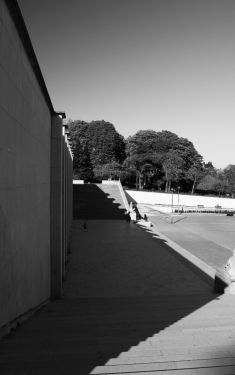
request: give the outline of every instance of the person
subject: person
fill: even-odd
[[[129,224],[131,220],[130,219],[130,215],[128,211],[127,210],[125,214],[126,216],[126,220]]]
[[[228,260],[225,266],[224,267],[225,272],[231,277],[235,277],[235,250],[234,248],[232,255]]]

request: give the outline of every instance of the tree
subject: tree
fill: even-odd
[[[181,156],[180,156],[176,150],[171,149],[169,152],[165,154],[164,160],[162,166],[163,164],[163,169],[165,173],[165,179],[166,183],[165,188],[165,192],[171,191],[170,190],[172,181],[173,181],[177,182],[181,176],[184,163],[184,161]]]
[[[94,173],[96,178],[105,179],[111,179],[109,180],[116,179],[121,179],[123,175],[123,170],[122,165],[115,161],[111,161],[110,163],[97,165],[94,169]]]
[[[91,163],[87,145],[86,144],[82,147],[78,139],[77,141],[73,148],[73,155],[74,153],[73,160],[73,164],[74,178],[79,179],[91,181],[94,177],[92,164]]]
[[[69,122],[69,129],[73,152],[77,154],[74,161],[74,169],[77,175],[85,175],[87,179],[92,179],[94,176],[93,169],[98,168],[102,165],[112,162],[122,163],[125,158],[125,142],[124,137],[119,134],[115,129],[114,125],[108,122],[103,121],[93,121],[89,123],[79,120]]]
[[[156,132],[152,130],[140,130],[142,131],[138,131],[135,135],[128,137],[126,142],[127,146],[126,151],[129,156],[144,154],[150,154],[154,152],[155,152],[156,148],[157,137],[157,132]]]
[[[229,181],[228,180],[225,173],[224,174],[224,170],[218,170],[217,173],[217,182],[215,188],[218,193],[222,196],[224,194],[231,192],[230,189]]]
[[[193,190],[197,181],[196,174],[196,166],[198,170],[202,165],[202,156],[198,154],[192,143],[188,139],[179,137],[175,134],[169,131],[156,132],[152,130],[138,131],[135,135],[127,139],[127,147],[126,152],[129,165],[136,170],[136,184],[140,189],[145,184],[159,186],[164,174],[166,183],[165,188],[168,192],[171,182],[183,180],[193,180]],[[188,172],[191,167],[190,174]],[[158,179],[160,182],[156,183]]]
[[[165,190],[168,191],[171,187],[172,183],[177,183],[186,190],[190,189],[193,194],[200,179],[208,174],[216,176],[216,171],[211,163],[203,164],[203,158],[197,151],[192,142],[185,138],[179,137],[174,133],[165,130],[158,132],[151,130],[142,130],[127,138],[126,143],[123,137],[115,129],[114,125],[103,120],[99,121],[93,121],[89,123],[78,120],[70,122],[69,129],[71,134],[72,146],[74,151],[78,146],[77,155],[74,161],[74,168],[78,175],[88,175],[91,179],[91,170],[97,178],[99,176],[114,178],[113,176],[125,176],[126,180],[131,182],[135,179],[136,188],[142,189],[143,187],[148,188],[155,186],[159,188],[165,181]],[[204,169],[204,175],[201,174]]]
[[[197,157],[195,157],[195,159],[192,163],[192,164],[189,168],[186,174],[187,178],[193,182],[191,192],[191,194],[194,194],[196,186],[196,185],[199,180],[203,175],[203,167],[202,158],[200,155]]]
[[[184,169],[186,173],[192,166],[202,167],[203,163],[203,159],[202,157],[197,151],[194,146],[192,142],[185,138],[179,137],[174,143],[172,149],[176,150],[179,156],[183,159],[184,163]]]
[[[224,179],[225,181],[225,177],[224,174],[219,172],[213,165],[211,161],[207,163],[203,163],[202,172],[201,172],[199,177],[199,181],[196,188],[197,190],[202,191],[206,193],[210,193],[214,194],[219,192],[224,191],[226,185]]]
[[[216,190],[216,185],[218,181],[216,177],[209,174],[208,174],[204,176],[198,184],[197,187],[198,190],[203,191],[209,193],[214,193]]]
[[[225,180],[227,184],[227,189],[230,194],[234,194],[235,192],[235,165],[230,164],[224,169],[223,174]]]
[[[127,157],[124,164],[127,170],[130,169],[131,171],[135,170],[136,176],[136,188],[141,189],[148,184],[153,177],[157,175],[157,173],[161,168],[161,154],[157,152],[157,144],[158,136],[156,131],[150,130],[142,131],[137,132],[134,136],[128,137],[126,144],[126,151]]]
[[[91,161],[94,167],[102,164],[106,164],[112,161],[116,161],[120,163],[125,159],[125,144],[124,137],[119,134],[115,129],[114,125],[108,122],[103,121],[93,121],[88,125],[87,130],[86,136],[87,138]]]
[[[217,171],[215,167],[214,167],[212,162],[207,162],[209,163],[205,163],[204,166],[204,171],[205,175],[210,175],[216,177],[217,173]]]

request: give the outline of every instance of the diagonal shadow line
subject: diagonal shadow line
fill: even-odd
[[[44,308],[15,332],[4,339],[0,344],[0,369],[1,375],[31,373],[35,375],[45,375],[49,374],[70,375],[103,374],[102,366],[113,366],[113,371],[108,374],[117,372],[116,364],[121,363],[125,364],[129,361],[123,355],[147,340],[210,302],[219,296],[209,292],[206,287],[200,294],[183,295],[179,289],[179,295],[170,295],[100,298],[67,298],[52,303]],[[151,362],[151,357],[139,358],[129,358],[130,367],[134,360],[137,367],[142,363],[147,363]],[[166,251],[171,251],[162,239],[155,239],[156,243],[164,245]]]
[[[0,344],[0,351],[1,355],[0,362],[1,375],[31,373],[37,375],[57,374],[61,375],[94,374],[103,374],[103,370],[99,371],[99,366],[127,364],[136,366],[154,361],[150,357],[142,355],[131,360],[121,356],[173,324],[199,309],[213,300],[216,296],[202,295],[187,296],[187,300],[180,295],[176,298],[163,297],[155,298],[140,298],[86,299],[72,300],[65,302],[56,302],[45,308],[13,334],[5,338]],[[113,366],[113,371],[107,374],[119,372]]]
[[[206,271],[202,269],[197,265],[195,265],[192,261],[188,259],[183,255],[174,249],[170,246],[168,241],[169,241],[165,235],[163,236],[167,239],[164,239],[161,233],[154,232],[147,227],[143,225],[139,225],[141,226],[139,227],[147,233],[150,234],[153,239],[159,239],[165,243],[166,245],[166,250],[173,256],[178,259],[178,260],[189,268],[196,274],[205,281],[211,287],[211,291],[213,291],[214,283],[214,275],[209,275]],[[176,247],[180,247],[179,245],[175,243]],[[211,268],[212,271],[212,267],[208,265],[208,268]],[[183,249],[185,252],[189,252],[187,250]],[[173,245],[174,241],[170,240]],[[200,263],[200,259],[198,258],[198,259]]]
[[[120,219],[127,219],[125,214],[126,210],[120,207],[121,205],[120,203],[116,203],[114,198],[108,193],[103,192],[96,184],[85,184],[83,185],[73,185],[73,191],[74,203],[73,216],[75,220],[82,219],[97,219],[103,220],[107,219],[111,220]]]

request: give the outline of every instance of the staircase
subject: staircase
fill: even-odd
[[[80,185],[73,185],[74,209],[74,220],[83,219],[94,219],[107,220],[113,219],[115,220],[126,219],[125,213],[126,211],[125,207],[120,191],[118,184],[84,184]]]

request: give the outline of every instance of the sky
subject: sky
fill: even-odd
[[[65,110],[68,119],[89,121],[102,119],[113,123],[117,131],[126,138],[140,130],[151,129],[157,131],[168,130],[190,140],[206,162],[211,161],[216,168],[224,168],[229,164],[235,164],[235,44],[235,0],[229,0],[39,0],[18,0],[40,66],[55,110]]]

